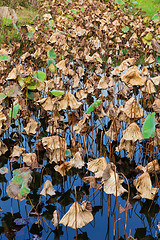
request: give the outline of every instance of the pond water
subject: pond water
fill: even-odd
[[[131,160],[127,157],[127,153],[123,150],[116,153],[115,148],[119,143],[122,136],[122,131],[127,128],[127,123],[121,122],[121,128],[117,140],[111,142],[109,137],[104,134],[104,127],[107,131],[110,126],[111,122],[109,117],[98,118],[96,114],[92,113],[88,123],[91,129],[83,134],[76,134],[73,130],[73,124],[68,124],[69,118],[69,114],[75,112],[72,110],[64,110],[60,112],[64,118],[63,124],[59,125],[58,132],[61,127],[65,129],[60,135],[66,140],[68,150],[73,146],[73,140],[75,141],[74,148],[80,143],[83,150],[81,155],[86,165],[81,169],[71,168],[63,178],[54,168],[56,163],[49,164],[44,148],[37,150],[37,144],[42,138],[53,134],[46,132],[47,122],[51,115],[50,111],[41,113],[41,108],[36,114],[34,107],[32,110],[32,100],[28,100],[28,105],[35,120],[41,124],[37,133],[31,136],[24,134],[23,120],[19,118],[9,128],[4,134],[3,141],[7,146],[9,150],[6,154],[1,156],[1,167],[5,166],[9,169],[9,173],[4,175],[0,175],[1,188],[0,205],[2,209],[0,213],[0,239],[63,239],[67,240],[74,239],[89,239],[94,240],[101,239],[123,239],[131,234],[134,238],[141,239],[158,239],[158,230],[157,225],[160,219],[160,207],[159,194],[157,194],[153,201],[145,199],[135,200],[133,198],[136,194],[136,190],[133,185],[133,181],[136,177],[137,173],[135,169],[139,163],[145,165],[150,154],[148,150],[145,142],[137,142],[135,152]],[[130,185],[130,196],[129,200],[133,208],[121,213],[119,212],[120,206],[124,207],[126,203],[128,194],[124,193],[119,197],[108,195],[102,189],[98,190],[89,187],[89,184],[85,183],[82,178],[87,175],[95,175],[91,172],[86,172],[88,158],[96,159],[103,156],[106,158],[107,162],[111,161],[115,162],[118,173],[122,172],[128,180]],[[24,147],[27,152],[36,152],[42,167],[32,171],[32,181],[29,187],[31,190],[26,200],[21,201],[9,198],[6,189],[12,177],[11,171],[23,166],[22,157],[16,161],[11,163],[10,158],[11,150],[14,145],[19,145]],[[93,220],[83,228],[76,231],[72,228],[61,225],[55,230],[52,221],[54,210],[59,210],[60,219],[69,209],[75,200],[75,185],[76,187],[76,195],[77,201],[82,201],[89,197],[88,201],[90,201],[92,205]],[[117,98],[117,93],[124,87],[117,81],[114,87],[115,95],[110,97],[106,90],[102,90],[101,92],[105,98],[103,102],[103,107],[107,108],[111,102],[118,107],[125,104],[125,101]],[[40,195],[43,184],[47,179],[51,181],[56,192],[54,196],[46,196]],[[84,110],[96,99],[92,97],[92,94],[88,94],[87,101],[83,100]],[[152,153],[152,159],[156,158],[160,161],[159,151],[156,147]],[[144,96],[139,93],[137,97],[137,102],[140,102]],[[126,190],[128,185],[125,180],[123,185]],[[141,119],[138,123],[139,127],[142,128]],[[37,213],[32,209],[33,205],[37,209]],[[135,96],[133,91],[130,96]],[[126,236],[124,229],[126,225]],[[154,175],[152,179],[154,185]],[[41,222],[37,225],[37,220]]]

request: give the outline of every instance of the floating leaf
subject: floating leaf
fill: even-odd
[[[90,113],[95,110],[97,106],[101,103],[102,100],[96,100],[95,102],[91,104],[87,111],[84,113],[87,113],[85,114]]]
[[[151,137],[152,138],[154,137],[155,131],[155,112],[154,112],[150,114],[149,113],[145,120],[142,128],[142,133],[144,138],[147,139]]]
[[[53,96],[62,96],[64,93],[64,91],[58,90],[53,90],[48,92]]]
[[[12,118],[15,118],[16,117],[19,110],[19,103],[15,105],[14,104],[13,108],[10,109],[9,116],[10,120]]]
[[[33,73],[33,77],[37,78],[41,81],[44,82],[46,79],[46,74],[42,71],[38,71]]]

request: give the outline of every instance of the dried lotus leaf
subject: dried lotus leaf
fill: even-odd
[[[41,190],[40,194],[45,196],[48,195],[52,196],[56,194],[55,191],[55,190],[52,185],[51,181],[47,180],[44,184],[42,191]]]
[[[98,158],[91,161],[87,163],[87,169],[92,172],[95,173],[95,178],[101,178],[103,174],[103,172],[107,166],[107,162],[105,158],[103,157],[99,158]]]
[[[146,172],[144,173],[137,178],[134,182],[134,184],[138,192],[141,197],[141,198],[145,198],[148,199],[153,200],[155,196],[158,191],[158,189],[156,188],[152,188],[152,185],[150,176],[148,172]]]
[[[93,216],[91,212],[87,210],[88,209],[83,210],[81,205],[79,203],[75,202],[76,203],[73,203],[69,210],[63,217],[60,221],[59,224],[63,224],[64,226],[68,226],[74,229],[81,228],[83,227],[93,220]]]
[[[138,126],[136,123],[131,123],[123,132],[123,138],[126,140],[130,140],[134,142],[136,142],[138,140],[140,141],[144,139],[139,127]]]

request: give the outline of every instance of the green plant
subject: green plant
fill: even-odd
[[[154,112],[150,114],[149,113],[145,120],[142,128],[142,133],[144,138],[147,139],[151,137],[152,138],[154,137],[155,131],[155,112]]]

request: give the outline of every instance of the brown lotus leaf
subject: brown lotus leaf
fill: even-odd
[[[50,13],[46,14],[44,14],[43,17],[45,21],[50,21],[48,20],[52,19],[52,17]]]
[[[152,82],[156,85],[159,86],[160,84],[160,76],[155,77],[151,78]]]
[[[60,162],[61,160],[63,162],[65,159],[64,150],[63,152],[61,148],[56,148],[58,149],[55,149],[51,151],[48,151],[48,149],[46,155],[49,159],[49,163],[55,162],[56,163]]]
[[[63,109],[67,109],[69,107],[72,109],[78,109],[82,104],[82,103],[77,101],[73,94],[72,94],[69,92],[67,92],[64,97],[63,100],[59,101],[59,109],[58,109],[59,111]]]
[[[120,121],[116,119],[115,118],[112,122],[110,127],[108,131],[105,132],[105,134],[109,137],[111,137],[109,138],[113,141],[116,141],[119,133],[119,131],[121,127]]]
[[[7,167],[3,167],[1,168],[0,169],[0,173],[1,175],[8,174],[8,168]]]
[[[155,60],[152,54],[148,55],[150,56],[145,60],[145,63],[150,64],[154,63],[155,61]]]
[[[56,134],[61,133],[65,132],[61,129],[57,127],[59,126],[48,125],[47,130],[46,128],[46,132],[50,133],[52,136],[54,133],[58,133]]]
[[[113,105],[112,101],[107,107],[105,110],[106,114],[106,116],[113,120],[117,115],[117,107]]]
[[[44,97],[46,98],[41,98],[43,99],[36,101],[41,104],[45,111],[52,111],[53,109],[53,103],[51,97]]]
[[[145,67],[141,70],[141,75],[144,76],[148,76],[149,74],[148,67],[147,66]]]
[[[56,67],[60,69],[61,70],[62,70],[66,69],[65,60],[62,60],[56,64]]]
[[[113,78],[111,77],[106,77],[105,75],[103,76],[102,77],[99,82],[97,88],[100,89],[107,89],[109,87],[115,86],[115,83]]]
[[[52,151],[56,149],[61,149],[61,151],[65,151],[67,149],[67,145],[66,140],[62,137],[58,135],[54,135],[54,136],[47,137],[43,137],[42,139],[42,143],[45,149],[50,150],[48,151]]]
[[[84,161],[82,160],[80,152],[76,152],[73,158],[73,159],[70,160],[70,162],[71,162],[73,167],[80,169],[84,166]]]
[[[69,114],[68,115],[68,123],[69,125],[73,125],[77,124],[79,120],[80,120],[79,115],[76,109],[75,111],[73,111]]]
[[[145,172],[136,179],[134,180],[134,184],[136,188],[136,189],[141,197],[141,198],[145,198],[148,199],[153,200],[155,196],[158,191],[158,189],[156,188],[152,188],[152,185],[150,176],[148,172]]]
[[[103,183],[104,187],[104,191],[108,194],[112,194],[116,196],[120,196],[122,193],[127,192],[128,192],[127,190],[123,188],[122,184],[124,180],[119,178],[119,176],[116,172],[116,167],[113,163],[109,163],[104,171],[102,178]]]
[[[95,178],[101,178],[103,174],[103,172],[105,169],[107,165],[107,162],[105,158],[103,157],[99,158],[98,158],[91,161],[87,163],[87,170],[91,171],[91,172],[95,173]]]
[[[134,142],[136,142],[138,140],[140,141],[144,139],[139,127],[138,126],[136,123],[131,123],[123,132],[123,138],[126,140],[130,140]]]
[[[32,134],[36,134],[37,132],[38,123],[32,118],[30,118],[28,123],[27,124],[27,125],[24,129],[27,135]]]
[[[98,183],[97,182],[95,177],[93,176],[86,176],[88,177],[83,177],[83,181],[86,183],[89,183],[91,189],[92,188],[99,188],[101,185]]]
[[[40,194],[45,196],[45,198],[47,194],[48,195],[52,196],[56,194],[55,191],[55,190],[52,185],[51,181],[47,180],[44,184],[43,188],[40,193]]]
[[[137,102],[134,97],[131,97],[125,104],[124,108],[120,110],[123,111],[124,111],[127,116],[127,117],[137,119],[135,120],[141,119],[144,115],[144,110],[138,106],[140,105],[137,104]]]
[[[137,66],[133,66],[129,68],[125,73],[121,75],[121,80],[127,84],[128,83],[132,85],[133,86],[143,86],[145,82],[146,79],[145,78],[140,76],[140,72]]]
[[[125,208],[122,207],[121,204],[119,204],[118,209],[119,213],[125,212]]]
[[[117,75],[120,74],[120,71],[118,67],[115,67],[113,71],[111,71],[112,76],[113,75]]]
[[[96,61],[102,64],[103,61],[102,60],[99,54],[100,53],[95,52],[92,56]]]
[[[126,122],[128,124],[130,124],[132,120],[133,119],[129,118],[124,110],[124,107],[121,105],[120,105],[116,113],[119,120],[119,121]]]
[[[17,69],[15,68],[13,68],[12,71],[11,71],[6,79],[7,80],[15,80],[17,77]]]
[[[107,115],[103,108],[103,102],[101,102],[100,105],[99,104],[96,108],[96,113],[98,114],[99,118],[103,118],[103,117],[107,116]]]
[[[85,82],[87,83],[84,85],[85,92],[89,93],[93,93],[94,92],[94,88],[92,84],[89,79]]]
[[[75,74],[74,79],[73,86],[71,87],[76,88],[77,88],[79,84],[80,80],[78,74]]]
[[[14,146],[11,154],[10,157],[15,158],[15,157],[19,157],[23,154],[21,153],[24,153],[26,149],[24,148],[22,148],[18,146]]]
[[[84,127],[85,129],[86,124],[86,120],[90,118],[89,117],[87,114],[83,114],[83,118],[78,122],[78,124],[73,127],[73,131],[74,131],[78,134],[80,134],[83,129]]]
[[[58,228],[60,219],[59,214],[57,210],[56,209],[53,213],[53,215],[52,222],[55,228]]]
[[[130,58],[126,59],[120,64],[118,68],[120,72],[121,70],[121,72],[127,70],[129,66],[134,65],[136,61],[136,59],[134,58]]]
[[[32,169],[36,168],[40,168],[43,166],[41,165],[37,162],[37,158],[36,153],[24,153],[26,154],[22,154],[23,158],[23,162],[28,166],[32,168]]]
[[[76,92],[76,97],[81,100],[87,98],[87,94],[83,91],[85,90],[80,90]]]
[[[88,209],[83,210],[81,205],[77,202],[74,202],[67,213],[66,213],[60,221],[59,223],[65,225],[63,226],[68,226],[74,229],[81,228],[83,227],[93,220],[93,216],[91,212],[87,210]]]
[[[36,89],[40,92],[44,90],[45,88],[45,83],[40,80],[37,78],[36,80],[37,84]],[[36,99],[33,100],[36,101]]]
[[[154,112],[158,113],[159,115],[160,113],[160,99],[157,98],[153,103],[152,107]]]
[[[138,240],[134,238],[130,235],[129,235],[126,240]]]
[[[80,79],[82,76],[84,76],[84,69],[82,67],[78,67],[78,74]]]
[[[90,211],[91,213],[93,209],[92,207],[92,203],[90,201],[86,201],[86,200],[82,202],[81,205],[83,211],[86,210]]]
[[[65,162],[60,165],[61,166],[57,165],[54,167],[55,171],[59,172],[61,175],[61,176],[65,176],[67,170],[68,172],[73,166],[73,164],[69,161],[67,162]]]
[[[151,80],[147,80],[146,84],[145,85],[142,89],[142,91],[149,94],[156,93],[156,90],[152,81]]]
[[[152,161],[147,164],[145,168],[145,171],[149,173],[154,173],[155,171],[159,171],[160,169],[160,167],[157,159],[156,159]]]
[[[116,151],[120,151],[119,152],[123,149],[127,151],[128,153],[127,157],[131,159],[133,157],[135,149],[135,146],[132,140],[126,140],[123,138],[121,138],[120,143],[118,147],[116,147]]]
[[[76,35],[81,36],[85,35],[86,33],[86,29],[83,29],[79,26],[75,29]]]
[[[13,84],[5,88],[4,93],[6,96],[11,97],[16,97],[21,95],[21,91],[20,86],[16,83]]]
[[[54,79],[49,79],[51,80],[45,81],[45,92],[49,93],[48,92],[48,91],[54,89],[55,85],[55,83]]]
[[[4,144],[2,140],[0,140],[0,156],[4,154],[8,151],[8,147]]]
[[[160,233],[160,221],[157,226]]]
[[[22,54],[20,58],[22,61],[26,61],[24,60],[28,58],[32,55],[28,52],[24,53],[23,56]]]
[[[156,128],[155,133],[155,135],[152,142],[150,143],[155,146],[155,147],[160,146],[160,129]]]

